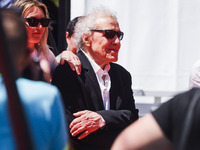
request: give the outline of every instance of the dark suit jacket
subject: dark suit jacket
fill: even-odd
[[[103,128],[96,131],[92,133],[83,139],[78,141],[77,137],[73,138],[74,144],[77,149],[93,149],[95,150],[100,149],[104,150],[109,149],[117,135],[126,127],[133,122],[138,119],[138,111],[135,107],[135,103],[131,86],[132,83],[130,73],[123,68],[119,65],[114,63],[110,63],[111,67],[109,73],[111,79],[110,100],[110,110],[105,110],[104,107],[100,89],[95,73],[89,61],[82,51],[79,51],[77,55],[81,61],[82,67],[81,76],[77,75],[75,71],[72,71],[67,62],[64,66],[60,65],[55,70],[52,80],[52,83],[57,86],[60,90],[63,97],[68,123],[70,123],[74,118],[73,113],[83,110],[89,110],[94,111],[100,114],[105,120],[106,124]]]

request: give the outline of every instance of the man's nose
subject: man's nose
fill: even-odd
[[[113,39],[113,43],[118,44],[120,44],[120,40],[118,36],[116,34],[115,37]]]

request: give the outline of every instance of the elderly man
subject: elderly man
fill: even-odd
[[[131,88],[131,74],[121,66],[115,63],[118,59],[118,54],[120,47],[120,42],[123,37],[123,32],[121,32],[116,16],[109,10],[103,7],[99,7],[89,14],[84,17],[77,23],[74,40],[77,45],[78,49],[80,49],[77,55],[81,61],[82,67],[81,75],[79,76],[71,70],[68,64],[58,66],[55,71],[53,78],[52,83],[58,86],[63,96],[67,117],[69,120],[70,133],[74,143],[74,148],[77,150],[91,150],[106,150],[110,148],[117,135],[127,126],[138,119],[138,111],[135,107],[132,89]]]

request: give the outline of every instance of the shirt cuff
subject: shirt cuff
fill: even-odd
[[[100,128],[103,128],[104,127],[106,123],[103,117],[101,116],[102,123],[100,124]]]

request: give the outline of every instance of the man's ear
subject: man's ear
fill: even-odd
[[[66,32],[66,39],[69,38],[69,34],[70,33]]]
[[[68,45],[69,43],[71,38],[69,36],[69,32],[66,32],[66,41]]]
[[[90,37],[88,34],[84,33],[82,36],[82,39],[85,46],[89,47],[90,45],[90,40],[91,42]]]

